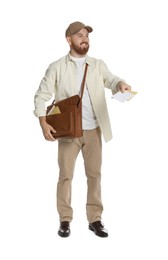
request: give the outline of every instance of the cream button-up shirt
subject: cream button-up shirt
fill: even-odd
[[[38,117],[45,116],[46,112],[45,102],[49,101],[52,97],[54,93],[55,97],[55,101],[57,102],[61,100],[74,95],[79,94],[78,85],[77,67],[75,62],[71,59],[69,54],[62,58],[52,63],[48,68],[44,76],[36,93],[34,98],[35,106],[34,114]],[[86,56],[86,63],[89,64],[86,78],[86,82],[91,100],[92,104],[96,117],[104,138],[105,142],[111,140],[112,136],[111,126],[110,123],[105,96],[105,87],[111,89],[113,94],[117,91],[116,87],[118,82],[124,80],[112,74],[108,69],[104,62],[88,56]],[[85,63],[83,66],[83,72],[85,67]]]

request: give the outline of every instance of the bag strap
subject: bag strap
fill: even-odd
[[[81,98],[82,100],[84,89],[86,77],[88,66],[88,65],[86,62],[84,74],[81,86]]]

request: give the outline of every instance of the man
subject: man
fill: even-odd
[[[54,141],[52,134],[55,130],[46,121],[46,117],[45,102],[51,99],[54,92],[55,96],[55,102],[74,95],[79,94],[85,66],[86,62],[88,65],[88,69],[86,77],[86,81],[82,101],[82,118],[83,136],[79,138],[68,139],[62,138],[58,140],[58,163],[60,171],[57,187],[57,209],[59,214],[60,222],[58,233],[61,237],[68,237],[70,234],[70,223],[73,217],[73,210],[71,206],[71,184],[73,177],[75,161],[80,151],[82,152],[87,180],[87,196],[86,211],[89,224],[89,229],[94,232],[97,236],[103,237],[107,237],[108,233],[101,221],[101,217],[103,209],[101,198],[101,167],[102,153],[101,132],[105,141],[109,141],[112,137],[111,129],[105,97],[104,87],[111,89],[113,93],[119,91],[123,92],[132,88],[123,81],[123,80],[111,74],[104,62],[87,56],[89,48],[89,35],[93,30],[90,26],[86,26],[80,22],[74,22],[69,25],[65,33],[66,38],[70,47],[69,53],[64,57],[51,64],[48,68],[35,95],[35,114],[39,119],[45,139],[49,141]]]

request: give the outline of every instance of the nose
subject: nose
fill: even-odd
[[[87,42],[89,42],[89,38],[87,36],[83,36],[83,42],[89,43]]]

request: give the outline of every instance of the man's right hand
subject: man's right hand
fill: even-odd
[[[44,138],[48,141],[53,141],[57,140],[52,136],[52,133],[56,133],[55,129],[50,125],[46,122],[46,118],[45,116],[43,117],[39,117],[40,124],[43,132]]]

